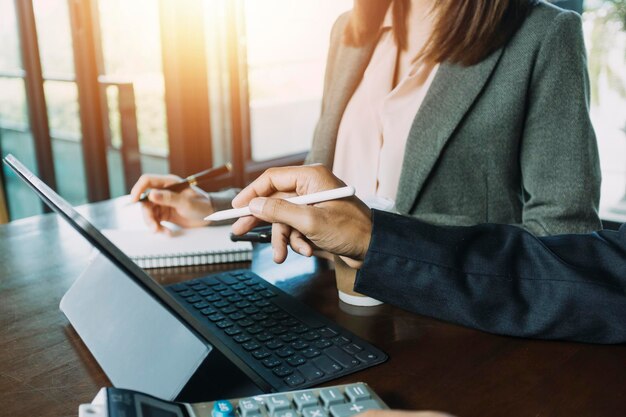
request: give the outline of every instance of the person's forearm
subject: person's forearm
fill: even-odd
[[[420,314],[499,334],[550,339],[562,339],[600,343],[626,343],[626,242],[621,242],[616,232],[537,238],[524,230],[513,226],[488,224],[470,227],[440,227],[429,225],[412,218],[374,211],[372,240],[363,265],[357,276],[355,290],[362,293]]]

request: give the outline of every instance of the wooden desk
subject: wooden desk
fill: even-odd
[[[411,314],[388,305],[360,310],[339,303],[333,283],[334,276],[321,261],[294,256],[287,265],[275,266],[267,248],[256,252],[253,270],[320,312],[386,351],[391,358],[387,363],[335,382],[344,383],[361,380],[370,384],[391,407],[409,409],[439,409],[461,416],[626,416],[626,347],[535,341],[490,335]],[[61,297],[86,265],[91,246],[55,215],[44,215],[0,226],[0,417],[35,416],[76,416],[78,404],[91,401],[100,387],[111,384],[58,308]],[[128,212],[137,208],[124,207],[121,200],[85,206],[83,212],[99,227],[123,226],[134,221]],[[199,276],[211,270],[206,267],[186,274],[154,273],[160,281],[167,282]]]

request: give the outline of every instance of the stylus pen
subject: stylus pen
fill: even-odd
[[[245,241],[259,243],[267,243],[271,242],[272,232],[272,224],[267,226],[256,227],[249,232],[242,235],[236,235],[231,233],[230,237],[231,241],[235,242],[240,241]]]
[[[179,192],[190,186],[194,186],[209,179],[231,172],[233,166],[229,163],[215,168],[211,168],[189,176],[180,182],[164,187],[161,189],[175,192]],[[147,201],[150,191],[149,189],[141,195],[138,201],[141,202]]]
[[[332,200],[353,196],[356,193],[354,187],[349,186],[339,188],[290,198],[284,199],[287,201],[294,204],[302,205],[319,203]],[[244,207],[242,208],[226,210],[216,212],[204,218],[204,220],[213,221],[219,221],[252,215],[248,207]]]

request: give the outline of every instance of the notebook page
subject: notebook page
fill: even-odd
[[[207,254],[212,253],[221,253],[235,251],[247,252],[252,250],[251,242],[232,242],[230,238],[231,226],[220,226],[184,229],[171,236],[161,233],[155,233],[149,230],[135,230],[113,229],[102,230],[103,234],[131,258],[150,257],[160,258],[175,257],[186,254],[197,253]]]

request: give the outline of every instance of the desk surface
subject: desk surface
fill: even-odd
[[[496,336],[456,326],[408,313],[388,305],[360,310],[339,302],[334,287],[334,273],[321,261],[294,256],[286,265],[279,266],[272,264],[269,249],[256,251],[252,267],[254,271],[338,323],[386,351],[391,358],[387,363],[336,381],[337,385],[360,380],[369,383],[391,407],[407,409],[439,409],[461,416],[623,416],[626,412],[626,346],[608,346],[538,341]],[[78,404],[90,401],[100,387],[110,385],[106,377],[58,308],[61,297],[86,265],[91,246],[60,219],[53,215],[43,215],[0,226],[0,416],[76,416]],[[120,199],[86,206],[81,211],[99,227],[121,227],[136,220],[136,207],[126,207]],[[212,271],[210,267],[201,267],[194,271],[153,273],[157,280],[168,283],[199,276]]]

